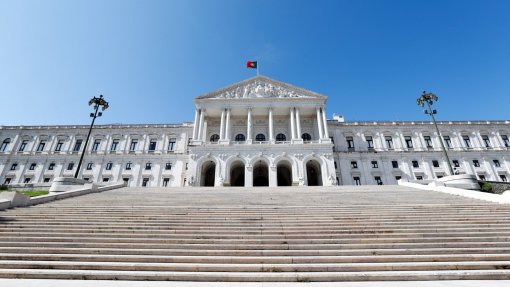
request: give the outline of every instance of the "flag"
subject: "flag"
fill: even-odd
[[[248,61],[246,65],[248,69],[249,68],[253,68],[256,69],[257,67],[257,61]]]

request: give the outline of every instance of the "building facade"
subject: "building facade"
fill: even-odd
[[[424,180],[437,178],[450,174],[440,146],[440,139],[431,122],[345,122],[341,116],[326,120],[326,96],[262,76],[257,76],[194,99],[196,108],[194,122],[171,125],[101,125],[95,126],[88,144],[80,173],[81,178],[96,182],[125,181],[130,186],[174,187],[189,186],[281,186],[384,184],[396,184],[397,180]],[[37,183],[51,182],[55,177],[74,176],[79,158],[85,144],[88,126],[0,126],[0,184]],[[482,180],[507,181],[510,171],[509,147],[510,121],[465,121],[461,122],[438,122],[439,128],[456,172],[475,174]]]

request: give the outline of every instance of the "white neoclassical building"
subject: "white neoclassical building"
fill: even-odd
[[[395,184],[398,179],[417,180],[435,179],[449,174],[446,161],[440,148],[440,139],[431,122],[346,122],[340,115],[328,120],[325,113],[326,96],[262,76],[257,76],[196,98],[195,121],[181,124],[153,125],[98,125],[93,129],[79,176],[93,182],[125,181],[130,186],[178,187],[185,186],[276,186]],[[74,175],[79,157],[84,147],[88,126],[0,126],[0,184],[39,183],[49,182],[56,177]],[[496,181],[507,181],[510,173],[510,121],[463,121],[438,123],[451,162],[457,172],[475,174],[481,179]]]

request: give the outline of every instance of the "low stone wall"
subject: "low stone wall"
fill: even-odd
[[[56,193],[52,193],[45,195],[29,198],[26,204],[20,205],[17,202],[15,205],[14,201],[6,200],[0,201],[0,210],[14,207],[29,206],[36,205],[52,201],[57,200],[74,197],[87,194],[106,191],[119,188],[125,187],[125,183],[117,183],[109,185],[99,187],[96,185],[88,185],[82,188],[69,191],[60,192]],[[11,193],[16,194],[23,195],[16,192]]]
[[[51,183],[44,183],[30,184],[32,183],[25,184],[21,183],[19,184],[8,184],[6,185],[8,190],[21,191],[25,191],[44,190],[49,190]]]
[[[488,183],[491,185],[492,189],[493,190],[488,193],[500,194],[503,194],[505,191],[510,190],[510,182],[506,182],[488,181],[483,181]]]

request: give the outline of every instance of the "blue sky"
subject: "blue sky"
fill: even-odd
[[[414,101],[424,89],[438,94],[438,120],[510,120],[510,1],[416,1],[325,1],[265,1],[259,0],[203,1],[41,1],[1,0],[0,5],[0,125],[61,124],[89,124],[87,101],[92,97],[103,94],[111,106],[96,123],[177,123],[194,120],[193,98],[200,95],[253,76],[255,71],[246,69],[246,60],[258,60],[262,75],[299,86],[328,96],[327,112],[330,119],[333,113],[343,114],[348,121],[379,120],[428,120]]]

